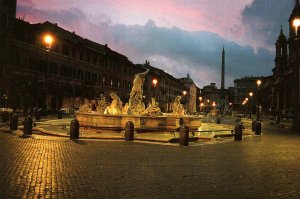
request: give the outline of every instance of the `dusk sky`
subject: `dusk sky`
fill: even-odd
[[[150,0],[55,0],[43,1],[39,0],[17,0],[17,16],[31,23],[41,23],[47,20],[64,28],[81,36],[101,44],[107,44],[113,50],[125,55],[134,63],[143,63],[148,59],[151,65],[162,69],[177,78],[185,77],[188,72],[196,84],[200,88],[214,81],[220,89],[221,59],[222,46],[224,46],[226,54],[225,87],[233,86],[233,80],[246,76],[264,76],[271,75],[274,66],[275,50],[275,43],[280,32],[280,24],[286,36],[288,35],[288,19],[295,4],[294,0]]]

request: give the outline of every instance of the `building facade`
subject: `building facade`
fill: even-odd
[[[295,0],[295,6],[293,9],[289,19],[289,34],[288,39],[284,34],[281,27],[280,33],[275,45],[276,49],[275,66],[273,70],[272,80],[273,82],[271,90],[272,96],[271,105],[275,110],[277,114],[288,114],[292,115],[293,121],[293,129],[299,131],[299,127],[300,117],[299,115],[300,101],[299,97],[300,93],[300,43],[300,5],[299,0]]]
[[[260,97],[261,94],[262,96],[262,92],[260,92],[260,88],[257,84],[258,79],[259,80],[264,83],[264,77],[241,77],[243,78],[234,80],[234,95],[233,110],[240,112],[244,112],[245,110],[246,109],[252,113],[255,113],[257,109],[258,104]],[[246,103],[248,104],[243,103],[245,99],[246,99],[250,100]],[[267,107],[263,107],[261,108],[265,108]]]
[[[107,102],[110,102],[110,93],[114,90],[124,103],[128,102],[134,75],[138,73],[143,72],[149,67],[150,71],[144,82],[144,101],[146,105],[151,101],[151,97],[155,97],[159,103],[163,112],[172,112],[172,104],[176,96],[181,95],[187,104],[187,111],[192,112],[196,112],[196,86],[190,78],[188,78],[189,82],[176,78],[162,70],[150,65],[148,61],[144,64],[134,64],[125,56],[111,49],[106,45],[99,44],[78,35],[62,28],[58,25],[47,21],[43,23],[31,24],[21,19],[16,19],[16,1],[6,0],[1,0],[1,16],[0,20],[1,24],[0,59],[0,91],[1,97],[0,102],[0,106],[21,109],[40,107],[48,111],[55,110],[62,108],[67,109],[71,107],[76,109],[87,100],[97,100],[102,93],[106,98]],[[158,82],[155,87],[152,80],[157,78]],[[188,94],[184,99],[183,90],[187,90]]]

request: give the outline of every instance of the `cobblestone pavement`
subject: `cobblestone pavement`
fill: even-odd
[[[11,133],[0,132],[0,198],[115,198],[300,198],[300,136],[291,133],[287,130],[264,126],[262,136],[245,136],[243,141],[233,142],[224,142],[220,144],[193,145],[186,147],[180,147],[176,145],[163,145],[134,142],[117,141],[83,140],[72,141],[67,138],[37,135],[30,138],[23,138]]]

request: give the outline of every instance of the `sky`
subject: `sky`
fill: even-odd
[[[286,37],[288,33],[288,20],[295,4],[294,0],[150,0],[50,0],[46,1],[36,0],[17,0],[17,17],[32,23],[41,23],[49,21],[81,36],[101,44],[106,44],[112,49],[126,56],[134,63],[144,63],[147,59],[152,66],[162,69],[177,78],[186,77],[188,73],[199,88],[214,82],[220,89],[222,57],[222,51],[223,45],[225,50],[225,87],[233,86],[233,80],[248,76],[270,76],[274,67],[275,49],[275,43],[279,35],[281,24]]]

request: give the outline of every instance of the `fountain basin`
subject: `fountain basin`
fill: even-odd
[[[201,121],[200,117],[192,116],[183,116],[179,117],[173,116],[167,115],[169,116],[158,116],[152,117],[146,116],[124,115],[111,115],[95,113],[86,113],[76,112],[76,116],[79,121],[81,127],[101,128],[104,129],[112,129],[115,131],[120,132],[124,130],[125,126],[128,121],[132,121],[136,130],[143,131],[160,131],[165,130],[165,131],[178,129],[180,126],[180,118],[182,118],[185,124],[191,129],[198,129],[201,125]]]

